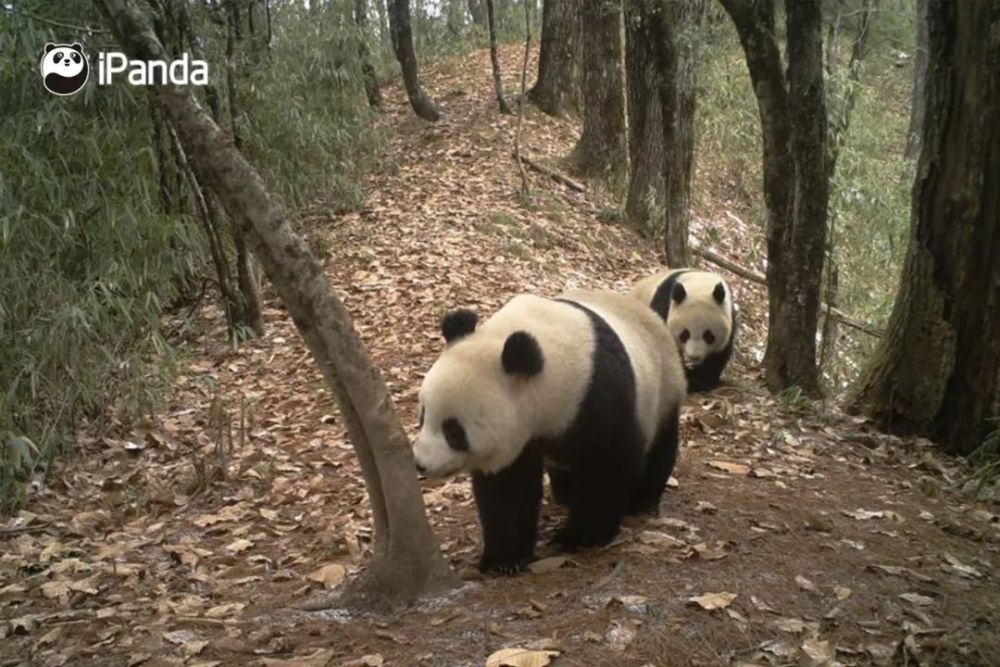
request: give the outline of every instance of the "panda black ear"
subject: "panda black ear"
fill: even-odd
[[[673,287],[671,295],[674,302],[678,304],[684,301],[687,295],[686,290],[681,283],[675,283]]]
[[[82,45],[78,43],[73,43],[72,45],[71,43],[71,48],[81,53],[82,53]]]
[[[55,48],[56,48],[56,44],[49,42],[50,43],[46,43],[44,50],[46,54],[48,53]]]
[[[450,343],[471,333],[474,331],[478,320],[476,313],[468,309],[457,309],[445,315],[441,322],[441,330],[446,342]]]
[[[528,377],[536,375],[542,371],[544,364],[544,360],[541,349],[536,339],[526,331],[517,331],[510,335],[505,342],[501,357],[502,365],[506,373],[521,375]]]
[[[725,297],[725,289],[723,283],[719,282],[715,287],[713,291],[713,297],[719,305],[723,304]]]

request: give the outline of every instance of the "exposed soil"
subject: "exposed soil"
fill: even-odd
[[[52,479],[34,485],[27,509],[0,528],[0,664],[479,665],[504,646],[558,650],[554,665],[895,664],[1000,665],[999,517],[995,505],[977,504],[959,490],[960,469],[925,442],[880,435],[863,421],[842,415],[835,404],[803,404],[775,399],[761,388],[759,360],[767,327],[764,295],[758,286],[730,275],[741,309],[740,347],[722,389],[688,399],[682,421],[683,455],[658,517],[630,519],[613,546],[543,562],[542,572],[486,579],[475,573],[479,534],[467,479],[426,485],[425,502],[441,547],[466,580],[464,588],[388,616],[344,610],[305,613],[294,606],[310,594],[363,568],[370,542],[369,512],[358,470],[329,396],[286,314],[272,296],[265,313],[268,335],[235,351],[222,343],[222,315],[209,303],[183,326],[184,369],[164,410],[138,428],[81,432],[76,457],[66,457]],[[431,126],[413,117],[398,86],[387,90],[385,121],[395,132],[385,169],[372,177],[366,207],[342,216],[318,206],[298,224],[325,256],[331,278],[349,307],[409,426],[415,426],[414,404],[421,376],[442,348],[436,322],[447,307],[471,306],[485,317],[518,291],[554,294],[574,286],[621,290],[657,268],[656,246],[611,223],[611,199],[592,182],[584,195],[533,173],[531,203],[518,202],[519,175],[511,156],[515,119],[495,113],[487,51],[425,70],[425,85],[442,106],[444,120]],[[525,153],[556,167],[573,146],[578,124],[549,118],[530,108],[524,124]],[[693,231],[696,241],[748,265],[745,239],[755,231],[720,209],[699,211]],[[560,509],[545,504],[539,557],[557,555],[543,543],[560,519]],[[515,91],[517,46],[503,49],[507,90]],[[710,611],[689,599],[711,593],[733,593],[701,599]]]

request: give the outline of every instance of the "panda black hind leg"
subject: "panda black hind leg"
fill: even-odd
[[[533,560],[542,493],[543,459],[537,452],[525,450],[510,466],[492,474],[477,472],[472,474],[472,485],[483,533],[484,549],[479,565],[480,571],[507,574],[516,573]]]
[[[633,496],[629,512],[635,514],[657,511],[668,480],[675,465],[679,446],[679,410],[675,410],[660,425],[657,437],[646,457],[644,474]]]

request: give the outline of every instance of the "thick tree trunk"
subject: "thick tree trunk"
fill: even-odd
[[[623,74],[622,9],[620,0],[582,0],[583,61],[584,65],[583,84],[584,101],[582,134],[570,158],[578,174],[606,177],[614,186],[623,182],[627,169],[625,104]]]
[[[495,93],[498,104],[499,112],[506,114],[513,114],[505,99],[502,85],[495,26],[495,16],[493,0],[486,0],[487,9],[490,46],[490,51],[492,71]]]
[[[382,98],[375,70],[372,63],[368,47],[367,14],[368,9],[366,0],[355,0],[354,12],[356,25],[358,30],[358,53],[367,99],[370,107],[377,108],[382,105]]]
[[[677,267],[691,265],[688,250],[688,234],[690,218],[690,190],[694,145],[695,80],[697,61],[697,44],[701,38],[700,27],[704,11],[704,0],[666,0],[667,12],[663,18],[662,38],[658,41],[657,59],[661,73],[659,93],[664,153],[671,157],[662,163],[665,196],[664,217],[664,251],[667,265]]]
[[[258,173],[197,103],[188,87],[159,85],[156,89],[157,98],[176,128],[197,177],[219,196],[230,217],[247,230],[247,240],[289,311],[337,401],[341,415],[361,465],[373,511],[375,527],[375,550],[362,584],[353,590],[356,599],[375,604],[395,604],[454,582],[427,523],[409,443],[395,413],[383,379],[369,357],[341,300],[334,294],[321,267],[302,238],[292,231],[283,208],[267,191]],[[130,57],[144,60],[165,59],[163,48],[133,0],[98,0],[97,4],[108,19],[113,31]]]
[[[928,20],[927,16],[929,0],[917,0],[915,17],[916,27],[916,34],[914,60],[914,70],[910,120],[904,157],[909,158],[915,158],[919,152],[925,113],[925,83],[927,75],[928,59]]]
[[[775,30],[773,0],[720,0],[737,28],[757,99],[762,128],[765,205],[767,209],[769,320],[768,340],[765,355],[765,376],[768,387],[774,392],[796,385],[812,396],[821,391],[816,360],[816,334],[826,231],[826,210],[828,202],[828,182],[826,178],[826,115],[823,80],[822,18],[819,0],[799,0],[786,6],[789,66],[786,80]]]
[[[544,0],[537,81],[526,96],[545,113],[555,116],[561,116],[579,109],[580,104],[582,49],[580,5],[582,0]]]
[[[625,63],[628,124],[629,180],[624,213],[631,226],[652,236],[661,231],[665,195],[663,128],[660,93],[661,75],[658,63],[659,44],[666,41],[663,28],[673,31],[673,26],[661,20],[664,12],[663,0],[625,0]]]
[[[439,111],[433,102],[424,91],[420,83],[418,73],[418,65],[414,48],[410,20],[409,0],[389,0],[389,20],[396,57],[401,66],[404,84],[410,104],[417,116],[429,121],[437,121],[440,117]]]
[[[885,338],[852,394],[852,406],[878,419],[887,430],[926,432],[953,453],[967,454],[976,449],[998,424],[987,421],[1000,415],[1000,225],[1000,68],[1000,42],[996,38],[996,27],[1000,25],[1000,4],[933,0],[928,4],[928,63],[925,100],[926,122],[923,127],[917,177],[913,189],[911,235],[900,288]]]

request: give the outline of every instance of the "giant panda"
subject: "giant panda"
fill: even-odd
[[[732,355],[736,331],[736,312],[731,289],[722,277],[712,272],[683,268],[659,273],[637,283],[630,294],[651,307],[664,320],[672,338],[676,340],[683,359],[689,391],[694,392],[708,391],[718,386],[724,369]]]
[[[438,478],[469,470],[485,545],[478,567],[483,572],[515,573],[534,558],[544,468],[548,473],[555,501],[568,506],[568,518],[553,540],[566,551],[611,542],[625,514],[656,510],[678,453],[679,410],[686,392],[684,375],[675,346],[655,313],[628,296],[576,290],[555,298],[517,295],[477,329],[477,314],[464,308],[447,314],[441,323],[446,346],[423,380],[419,393],[419,430],[413,449],[418,472]]]

